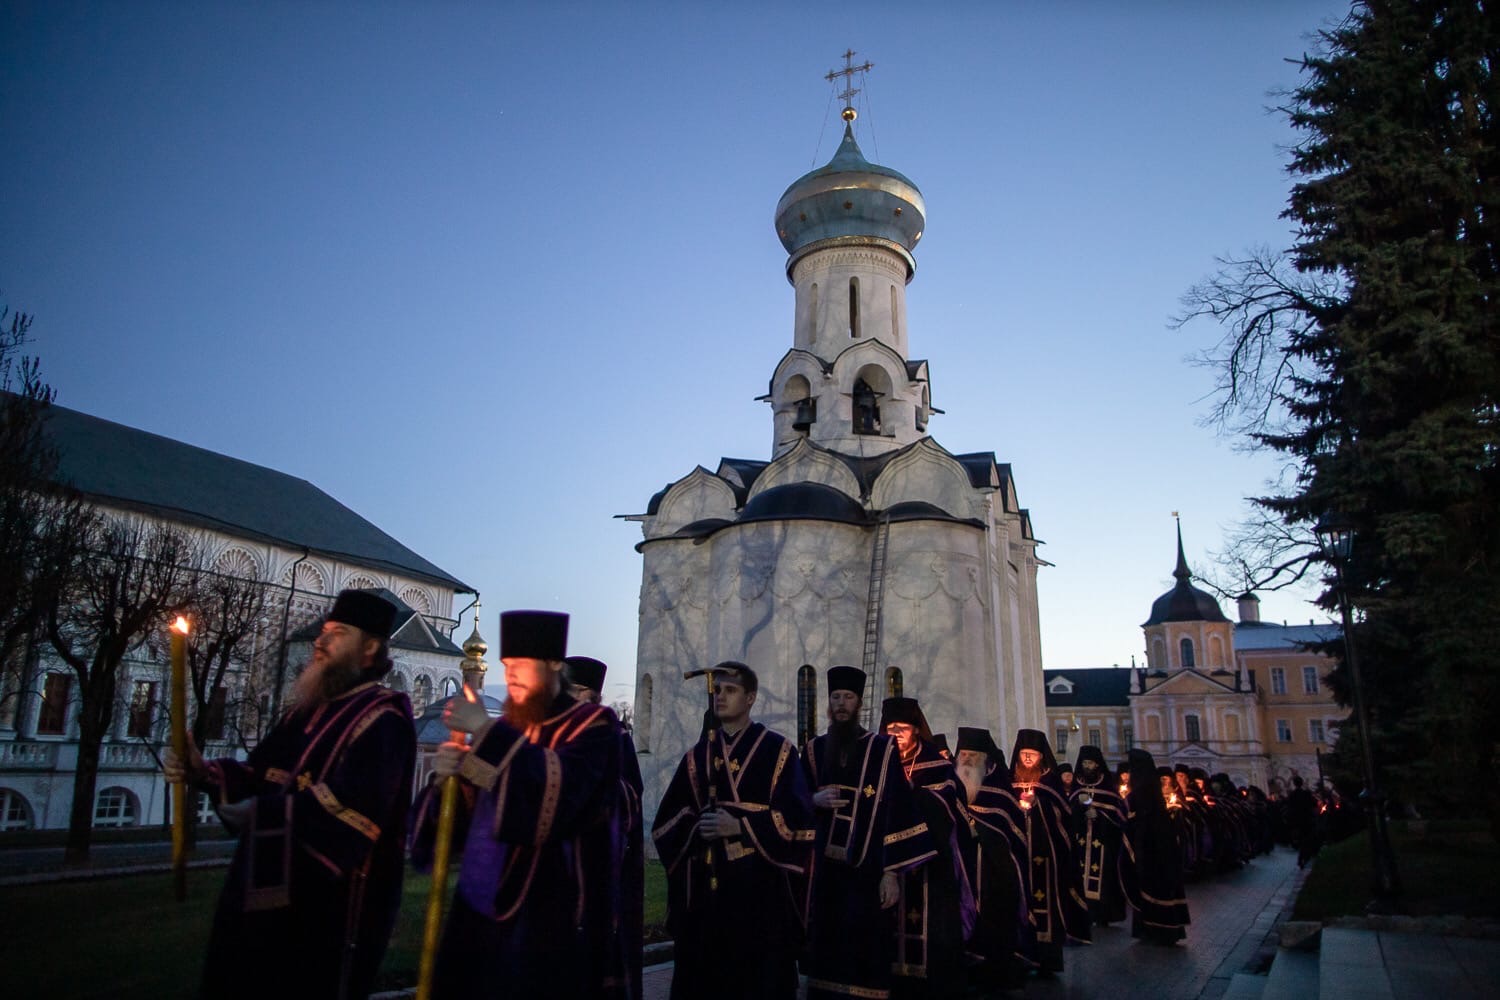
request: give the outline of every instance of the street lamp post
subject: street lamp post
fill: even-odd
[[[1372,849],[1374,898],[1366,909],[1370,912],[1395,912],[1399,907],[1400,886],[1394,857],[1389,838],[1383,798],[1378,789],[1361,673],[1356,655],[1352,618],[1343,571],[1344,566],[1352,550],[1355,532],[1335,515],[1327,515],[1318,523],[1316,530],[1323,553],[1334,569],[1336,593],[1340,608],[1345,655],[1352,681],[1356,722],[1359,732],[1364,785],[1361,797],[1366,810]]]

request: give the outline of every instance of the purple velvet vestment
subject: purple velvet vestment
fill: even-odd
[[[254,799],[254,810],[238,844],[216,914],[204,973],[204,997],[294,996],[359,997],[368,993],[392,931],[400,902],[406,815],[415,759],[415,735],[408,698],[370,680],[310,711],[294,711],[267,734],[243,762],[224,758],[209,763],[210,782],[222,804]]]

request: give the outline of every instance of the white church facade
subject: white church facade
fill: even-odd
[[[967,725],[987,726],[1006,744],[1020,727],[1041,727],[1045,717],[1036,584],[1039,561],[1028,512],[1020,506],[1010,469],[991,453],[952,454],[927,433],[934,409],[927,362],[909,356],[906,295],[926,217],[922,195],[907,177],[864,159],[850,124],[832,161],[794,182],[777,205],[776,228],[788,255],[785,273],[795,292],[791,347],[775,366],[764,399],[773,411],[770,460],[722,459],[713,471],[700,466],[654,495],[639,520],[643,529],[635,726],[650,816],[678,760],[699,737],[707,697],[703,681],[684,681],[683,673],[729,659],[745,661],[760,675],[756,720],[801,742],[824,729],[825,673],[833,665],[854,665],[866,671],[866,726],[889,694],[917,697],[936,732]]]

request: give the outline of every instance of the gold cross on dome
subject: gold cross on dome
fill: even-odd
[[[831,84],[843,77],[845,89],[836,95],[845,102],[843,116],[845,121],[852,121],[856,117],[851,101],[861,90],[852,86],[854,75],[868,72],[874,65],[868,61],[859,66],[855,66],[852,61],[855,54],[851,47],[844,53],[845,67],[841,70],[837,69],[831,70],[824,76]]]

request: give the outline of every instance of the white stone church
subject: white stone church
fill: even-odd
[[[644,534],[635,713],[649,820],[679,758],[698,738],[708,697],[703,680],[684,681],[683,673],[730,658],[747,662],[761,678],[755,719],[802,742],[825,728],[825,670],[843,663],[866,671],[866,726],[886,695],[918,697],[935,731],[953,732],[959,725],[986,726],[1005,747],[1020,727],[1042,727],[1045,717],[1036,584],[1039,561],[1028,512],[1019,505],[1010,469],[991,453],[951,454],[927,433],[934,408],[927,361],[910,358],[906,296],[925,222],[924,200],[916,185],[895,170],[868,162],[854,139],[851,110],[842,142],[831,162],[793,182],[776,206],[776,230],[788,254],[784,272],[796,292],[791,346],[773,369],[766,397],[772,411],[771,460],[722,459],[713,471],[700,466],[653,496],[640,520]]]

